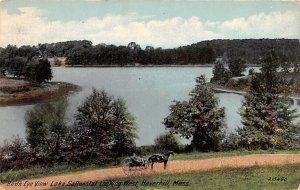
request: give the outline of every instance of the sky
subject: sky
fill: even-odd
[[[133,41],[144,47],[148,45],[156,47],[171,48],[190,44],[205,40],[218,39],[273,38],[285,38],[300,39],[300,0],[290,1],[272,1],[268,0],[260,1],[249,0],[231,1],[175,0],[0,0],[0,46],[4,47],[10,44],[19,46],[24,45],[36,45],[40,43],[48,43],[71,40],[90,40],[95,45],[101,43],[120,45],[126,45]]]

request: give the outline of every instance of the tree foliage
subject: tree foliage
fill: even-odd
[[[75,118],[75,126],[72,137],[72,143],[73,155],[69,155],[76,159],[76,162],[89,162],[97,164],[102,164],[109,161],[114,156],[118,156],[131,154],[135,147],[136,130],[136,126],[134,118],[128,111],[123,100],[119,99],[115,99],[103,91],[98,91],[94,89],[92,93],[83,103],[78,109]]]
[[[232,74],[233,77],[237,76],[241,76],[243,72],[244,72],[246,68],[246,64],[245,60],[244,60],[240,58],[236,58],[238,59],[234,59],[230,60],[228,65],[229,69]]]
[[[35,65],[33,69],[34,69],[33,81],[38,82],[38,83],[45,82],[51,80],[53,76],[52,73],[51,67],[47,59],[39,59],[37,64]]]
[[[211,82],[214,83],[221,85],[223,85],[227,84],[230,79],[232,75],[230,71],[226,68],[225,67],[223,63],[221,62],[216,62],[213,69],[213,77],[211,78]]]
[[[34,46],[22,46],[19,48],[9,45],[1,51],[0,56],[0,68],[2,75],[6,75],[10,76],[10,75],[16,78],[21,78],[35,82],[39,83],[48,81],[52,79],[52,72],[51,67],[46,58],[44,60],[41,56],[39,49]]]
[[[261,57],[265,56],[270,50],[275,49],[283,64],[284,68],[291,66],[296,68],[298,63],[299,68],[299,58],[300,45],[298,39],[265,39],[223,40],[215,40],[203,41],[193,44],[170,49],[164,49],[157,47],[148,46],[143,49],[140,45],[135,42],[131,42],[126,46],[120,46],[101,44],[93,46],[84,41],[76,41],[62,42],[55,44],[47,44],[46,47],[48,54],[52,56],[63,56],[68,57],[67,63],[71,65],[79,64],[88,65],[132,65],[137,63],[144,65],[176,64],[180,65],[189,64],[202,64],[213,63],[216,59],[216,57],[223,58],[223,60],[236,60],[242,57],[246,63],[250,63],[255,64],[259,63]],[[83,62],[79,62],[78,57],[82,56]]]
[[[188,139],[192,139],[192,146],[196,149],[202,151],[209,151],[213,150],[216,151],[220,149],[220,143],[224,136],[224,131],[223,131],[225,127],[224,123],[225,113],[224,107],[219,108],[219,102],[218,98],[214,96],[214,92],[212,88],[206,85],[206,81],[204,76],[201,76],[196,79],[196,86],[190,93],[190,99],[187,101],[175,101],[175,104],[170,106],[170,114],[165,118],[164,123],[167,129],[169,129],[171,133],[177,134]]]
[[[151,47],[153,46],[148,46],[144,49],[141,48],[140,45],[134,42],[130,42],[127,46],[120,46],[101,44],[95,46],[87,47],[81,47],[75,48],[68,54],[67,59],[67,64],[72,65],[130,65],[138,63],[144,65],[151,64],[155,65],[166,64],[194,64],[211,63],[215,60],[216,56],[215,50],[210,47],[192,47],[168,49],[156,48]]]
[[[172,151],[178,152],[180,149],[180,144],[181,146],[180,139],[178,137],[171,133],[165,133],[160,135],[154,140],[155,144],[155,148],[161,152]]]
[[[74,125],[72,128],[67,125],[66,117],[67,101],[65,98],[52,102],[35,105],[31,110],[27,111],[25,116],[26,124],[26,141],[18,138],[0,148],[0,171],[5,171],[11,169],[21,169],[40,165],[47,166],[59,163],[80,164],[96,164],[103,165],[111,163],[121,157],[132,154],[135,150],[135,139],[137,139],[135,118],[129,113],[123,99],[115,99],[103,91],[94,90],[92,94],[88,97],[78,109],[75,119]]]
[[[23,74],[25,79],[35,82],[39,83],[46,82],[52,79],[53,75],[52,74],[52,70],[50,64],[49,64],[47,59],[38,59],[40,60],[36,60],[29,63],[25,68],[24,74]]]
[[[123,45],[119,46],[102,44],[93,45],[91,41],[84,40],[76,41],[69,41],[53,43],[39,44],[36,46],[22,46],[19,48],[10,45],[6,48],[1,49],[0,54],[0,67],[3,63],[3,59],[8,53],[11,58],[16,56],[26,58],[28,62],[36,57],[67,57],[66,64],[73,65],[132,65],[137,64],[148,65],[175,64],[179,65],[190,64],[202,64],[213,63],[217,57],[227,60],[235,60],[242,57],[248,65],[250,63],[255,64],[259,63],[261,57],[265,56],[270,50],[274,49],[279,56],[282,63],[282,67],[287,71],[291,66],[295,72],[299,72],[299,58],[300,45],[298,39],[261,39],[225,40],[220,39],[216,40],[203,41],[193,44],[169,49],[165,49],[158,47],[147,46],[143,49],[140,45],[135,42],[130,42],[127,46]]]
[[[30,167],[34,163],[35,157],[33,153],[26,142],[22,139],[18,137],[16,137],[10,142],[6,142],[0,149],[0,172],[15,169],[22,169]]]
[[[51,102],[37,105],[32,109],[28,111],[25,116],[26,126],[26,138],[31,148],[40,160],[38,162],[48,162],[52,163],[63,159],[64,154],[63,149],[67,146],[65,140],[69,129],[66,125],[66,115],[67,103],[66,99],[61,99],[56,102]]]
[[[262,63],[261,73],[257,73],[252,77],[251,88],[250,92],[245,95],[240,114],[242,119],[243,128],[238,129],[238,134],[240,137],[240,146],[247,148],[263,148],[261,149],[270,148],[287,148],[292,147],[294,143],[293,138],[297,129],[296,125],[293,122],[296,117],[296,110],[292,108],[286,95],[286,81],[279,72],[277,72],[280,63],[278,58],[274,52],[271,52],[269,56],[265,57]]]

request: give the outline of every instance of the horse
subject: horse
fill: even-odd
[[[163,154],[157,154],[151,155],[148,159],[148,163],[150,164],[151,162],[151,169],[153,169],[154,162],[155,163],[162,163],[163,161],[164,165],[164,169],[166,169],[168,160],[169,160],[170,155],[174,155],[174,152],[172,151],[168,151],[167,153]]]

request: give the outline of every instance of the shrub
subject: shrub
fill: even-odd
[[[216,62],[214,67],[213,70],[213,77],[211,78],[211,82],[216,84],[223,85],[227,84],[230,79],[232,75],[230,71],[226,68],[225,68],[224,64],[220,62]]]
[[[221,146],[222,151],[237,150],[240,148],[239,145],[239,136],[237,134],[233,133],[232,133],[226,137],[222,143]]]
[[[7,143],[2,147],[0,149],[0,172],[6,171],[12,169],[22,169],[30,167],[34,162],[35,161],[35,157],[33,153],[26,142],[23,140],[19,138],[15,138],[12,142],[8,143]]]
[[[170,133],[166,133],[159,136],[155,139],[155,144],[156,150],[163,151],[170,151],[179,152],[180,150],[180,145],[181,147],[180,141],[178,137]]]

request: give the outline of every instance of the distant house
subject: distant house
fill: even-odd
[[[220,62],[223,63],[223,61],[224,61],[222,56],[219,56],[216,58],[216,62]]]
[[[66,61],[66,57],[51,57],[53,58],[48,58],[49,63],[53,66],[64,66]]]

